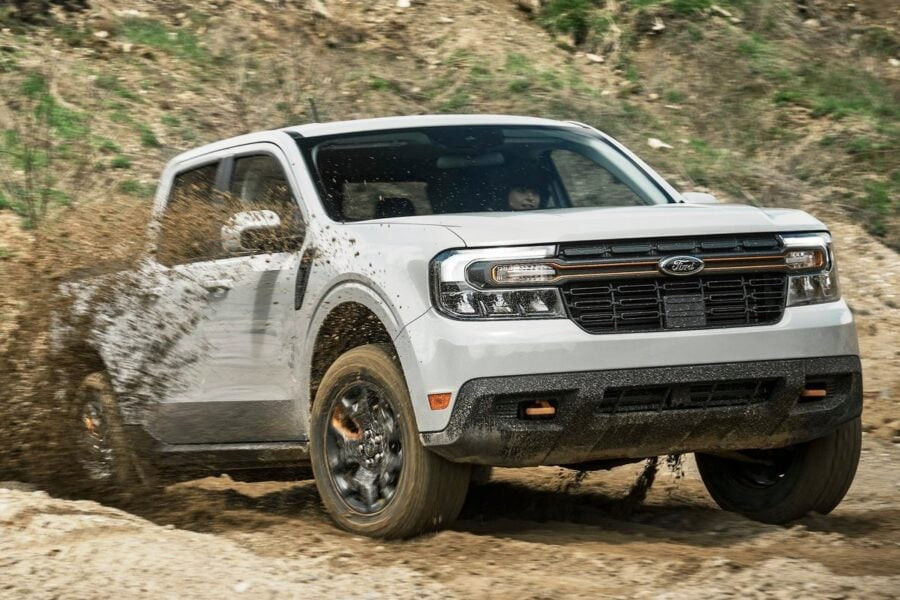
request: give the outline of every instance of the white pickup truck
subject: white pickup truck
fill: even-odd
[[[479,115],[402,117],[302,125],[224,140],[179,155],[165,167],[156,196],[150,248],[125,289],[104,294],[88,281],[73,285],[73,313],[92,315],[90,331],[57,333],[57,343],[78,350],[77,389],[69,394],[83,437],[79,461],[91,477],[121,486],[157,477],[228,473],[237,478],[289,476],[292,468],[311,465],[323,503],[339,526],[364,535],[406,537],[452,523],[464,502],[474,467],[560,465],[577,469],[602,469],[662,454],[694,452],[704,482],[718,505],[757,520],[780,523],[831,510],[842,500],[855,474],[860,450],[861,370],[853,316],[840,295],[831,237],[823,224],[802,211],[717,204],[706,194],[680,193],[619,142],[584,124],[518,117]]]

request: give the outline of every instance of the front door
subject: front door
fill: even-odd
[[[189,194],[187,198],[180,198],[178,177],[165,214],[159,260],[163,266],[166,295],[176,314],[190,314],[190,332],[177,341],[178,364],[171,370],[177,382],[168,387],[148,425],[155,436],[170,444],[286,441],[303,439],[304,432],[295,401],[295,383],[290,361],[295,295],[295,283],[301,256],[302,226],[298,205],[279,150],[270,143],[241,148],[241,154],[224,159],[217,170],[218,189],[206,195]],[[235,213],[266,209],[276,212],[291,235],[285,245],[268,251],[226,252],[221,243],[221,229]]]

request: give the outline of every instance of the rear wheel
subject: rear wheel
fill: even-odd
[[[124,494],[139,492],[148,492],[156,488],[155,479],[149,466],[138,458],[128,442],[116,397],[108,376],[105,372],[95,372],[86,376],[76,390],[73,414],[74,443],[76,458],[86,479],[90,482],[92,488]]]
[[[826,514],[838,505],[848,490],[856,473],[861,447],[861,424],[859,417],[843,425],[827,436],[808,442],[777,449],[741,451],[740,457],[732,458],[698,453],[696,457],[700,474],[710,494],[720,507],[762,522],[785,523],[798,519],[813,511]]]
[[[444,527],[456,518],[464,502],[469,480],[469,466],[449,462],[424,448],[419,440],[413,411],[404,378],[391,349],[384,345],[367,345],[352,349],[337,359],[327,371],[319,387],[312,412],[310,453],[317,486],[326,509],[339,526],[354,533],[383,538],[401,538]]]

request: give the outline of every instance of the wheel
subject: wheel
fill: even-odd
[[[697,453],[696,458],[699,472],[709,493],[721,508],[742,514],[757,521],[779,524],[799,519],[813,511],[827,514],[839,504],[852,483],[859,460],[861,445],[861,424],[858,418],[844,424],[827,436],[808,442],[777,449],[741,451],[742,459]]]
[[[404,538],[447,525],[457,517],[466,496],[470,472],[469,466],[452,463],[427,450],[419,441],[415,418],[403,374],[389,346],[372,344],[355,348],[340,356],[326,372],[320,385],[312,408],[310,455],[316,483],[324,505],[338,526],[353,533],[382,538]]]
[[[154,473],[146,463],[138,458],[129,444],[120,413],[116,397],[108,376],[105,372],[95,372],[86,376],[78,387],[74,396],[73,422],[75,457],[83,473],[93,488],[100,491],[128,494],[153,491],[156,487]]]

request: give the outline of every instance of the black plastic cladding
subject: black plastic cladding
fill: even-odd
[[[459,392],[446,430],[422,434],[423,443],[433,451],[453,461],[506,466],[561,465],[597,460],[646,457],[672,453],[778,447],[822,437],[861,413],[862,383],[859,357],[853,356],[742,362],[481,378],[464,383]],[[603,408],[620,389],[679,388],[669,402],[613,413]],[[553,420],[527,420],[518,418],[512,404],[541,399],[553,401],[558,408]],[[825,398],[801,402],[801,394],[809,382],[835,382]],[[701,391],[712,392],[714,386],[735,391],[703,401]],[[740,390],[747,381],[763,381],[762,388]],[[506,409],[494,404],[499,400],[508,400]],[[677,407],[681,400],[698,404]],[[694,400],[683,392],[694,389]]]

